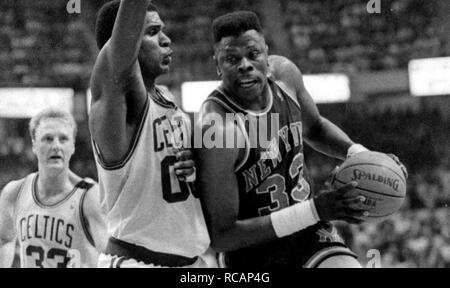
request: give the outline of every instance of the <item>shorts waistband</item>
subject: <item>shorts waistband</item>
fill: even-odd
[[[198,257],[190,258],[178,255],[159,252],[153,251],[148,249],[144,247],[133,244],[117,239],[113,237],[110,237],[105,251],[106,254],[114,255],[128,259],[133,259],[139,262],[143,261],[142,262],[148,265],[151,264],[159,266],[174,267],[181,267],[191,265],[197,261]]]

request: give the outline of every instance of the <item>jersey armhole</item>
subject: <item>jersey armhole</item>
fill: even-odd
[[[19,184],[18,189],[17,196],[14,202],[12,214],[11,216],[13,217],[12,220],[13,218],[14,227],[16,226],[17,210],[17,203],[19,200],[21,196],[23,191],[23,187],[24,187],[27,180],[29,176],[28,176],[18,181],[21,181],[20,186]]]
[[[291,92],[284,88],[284,83],[281,82],[276,80],[272,80],[276,87],[286,94],[298,107],[300,110],[301,108],[300,104],[296,96],[291,95]]]
[[[84,203],[88,190],[89,192],[94,185],[92,185],[92,186],[85,190],[81,196],[79,206],[79,212],[80,222],[84,233],[86,237],[90,244],[94,247],[96,247],[94,239],[90,231],[90,227],[89,222],[85,215],[84,210]]]
[[[127,152],[122,160],[115,162],[108,163],[102,155],[101,151],[93,138],[92,139],[92,144],[94,152],[97,156],[97,161],[103,169],[108,170],[117,170],[123,168],[127,163],[133,154],[136,147],[140,138],[143,127],[148,114],[150,103],[149,97],[147,97],[145,104],[145,108],[141,119],[138,127],[135,133],[132,138],[130,146]]]

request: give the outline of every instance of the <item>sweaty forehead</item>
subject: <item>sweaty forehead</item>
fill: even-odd
[[[264,37],[255,30],[250,30],[243,33],[238,36],[231,36],[223,37],[219,43],[218,42],[218,47],[220,51],[224,51],[224,52],[232,50],[253,47],[257,47],[261,48],[264,47],[265,43]]]
[[[160,17],[158,12],[154,11],[148,11],[146,15],[145,21],[147,26],[154,25],[162,25],[163,23]]]

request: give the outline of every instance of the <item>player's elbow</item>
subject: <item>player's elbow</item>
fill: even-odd
[[[231,250],[228,244],[223,240],[221,236],[212,236],[211,234],[211,246],[215,251],[220,252],[227,252]]]
[[[215,251],[220,252],[228,252],[236,249],[235,244],[234,246],[236,240],[235,238],[230,236],[231,234],[229,230],[223,230],[219,231],[215,230],[217,231],[211,231],[210,234],[211,242],[211,246]]]

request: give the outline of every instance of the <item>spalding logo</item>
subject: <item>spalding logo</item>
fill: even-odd
[[[377,175],[373,173],[369,173],[358,169],[354,169],[353,172],[353,178],[350,180],[369,180],[379,182],[383,184],[387,185],[392,188],[396,191],[398,192],[399,179],[392,179],[381,175]]]

